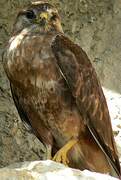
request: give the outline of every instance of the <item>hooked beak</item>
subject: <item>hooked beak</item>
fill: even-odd
[[[38,15],[36,19],[36,23],[40,25],[41,26],[43,26],[46,30],[50,27],[48,27],[51,16],[51,14],[50,13],[46,11],[47,12],[43,12]]]
[[[41,12],[43,13],[39,14],[36,20],[37,23],[43,26],[49,25],[48,24],[48,23],[51,17],[51,14],[47,12]]]
[[[58,31],[63,33],[62,27],[60,22],[58,19],[55,23],[54,21],[52,22],[51,18],[53,17],[53,13],[52,15],[51,11],[45,11],[47,12],[43,12],[39,14],[36,20],[38,24],[41,24],[39,25],[44,26],[45,30],[48,31],[51,29],[49,28],[53,28]]]
[[[40,14],[39,18],[41,19],[45,19],[47,22],[50,18],[50,14],[48,12],[44,12]]]

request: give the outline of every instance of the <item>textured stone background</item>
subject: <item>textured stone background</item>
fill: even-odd
[[[68,36],[82,47],[87,53],[95,67],[102,84],[105,88],[111,89],[121,94],[121,0],[48,0],[57,6],[60,12],[62,19],[62,24],[65,32],[67,36]],[[4,73],[0,56],[0,167],[7,165],[14,162],[28,160],[34,160],[39,159],[42,153],[40,149],[44,149],[38,140],[33,135],[26,132],[19,118],[13,103],[9,89],[9,84]],[[24,5],[29,3],[29,0],[0,0],[0,55],[1,55],[5,45],[9,37],[12,28],[12,24],[14,20],[17,13]]]

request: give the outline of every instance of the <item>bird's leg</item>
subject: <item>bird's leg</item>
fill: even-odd
[[[67,155],[68,151],[79,141],[76,139],[72,139],[68,141],[67,144],[64,145],[55,155],[52,160],[56,161],[57,162],[64,163],[62,164],[68,165],[69,161]]]

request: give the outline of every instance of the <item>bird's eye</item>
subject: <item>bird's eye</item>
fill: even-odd
[[[36,17],[35,13],[31,10],[28,10],[26,13],[26,17],[29,19],[35,19]]]

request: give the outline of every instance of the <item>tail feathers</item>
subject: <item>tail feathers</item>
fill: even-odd
[[[110,165],[115,171],[118,177],[120,177],[121,175],[121,169],[118,156],[116,151],[114,147],[114,150],[113,153],[110,148],[106,145],[102,139],[98,134],[94,127],[93,127],[91,123],[89,126],[88,124],[88,128],[94,139],[97,144],[102,152],[105,156]],[[115,143],[113,138],[113,141],[115,147]]]
[[[70,167],[75,168],[82,170],[87,169],[91,171],[103,173],[109,173],[111,175],[116,176],[116,174],[115,172],[105,157],[104,153],[99,149],[95,143],[90,145],[85,142],[85,140],[80,140],[78,144],[77,144],[68,152],[69,164]]]

